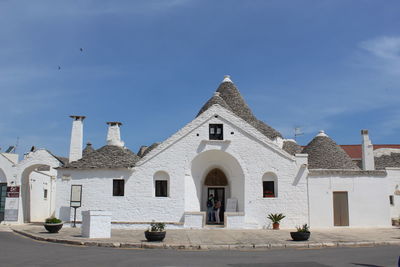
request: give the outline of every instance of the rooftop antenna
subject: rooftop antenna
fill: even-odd
[[[299,126],[295,126],[294,131],[294,138],[296,142],[297,140],[297,136],[300,136],[305,134],[301,131],[301,127]]]
[[[17,136],[16,143],[14,149],[14,153],[16,153],[18,145],[19,145],[19,136]]]

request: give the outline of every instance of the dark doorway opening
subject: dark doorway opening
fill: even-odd
[[[207,215],[207,224],[211,224],[222,225],[224,224],[225,201],[225,188],[221,187],[210,187],[208,188],[207,199],[209,199],[213,194],[214,199],[214,203],[217,203],[219,200],[221,203],[221,205],[219,213],[219,223],[217,222],[217,218],[215,218],[215,209],[213,209],[214,214],[212,215],[213,220],[209,221]]]
[[[7,187],[7,183],[0,183],[0,222],[4,220],[5,204]]]

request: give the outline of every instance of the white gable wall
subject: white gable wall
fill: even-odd
[[[205,194],[203,185],[206,174],[213,168],[219,168],[224,171],[228,178],[229,186],[226,191],[226,197],[234,197],[238,199],[238,210],[245,212],[245,221],[248,227],[263,228],[268,222],[266,218],[268,213],[283,213],[288,217],[282,221],[282,227],[293,227],[298,224],[307,222],[307,191],[305,179],[295,180],[299,168],[296,164],[295,158],[283,151],[271,141],[245,122],[219,106],[214,106],[208,110],[147,155],[138,163],[133,172],[118,170],[75,170],[63,169],[59,170],[57,204],[58,214],[63,215],[63,211],[69,206],[70,184],[83,184],[83,206],[81,210],[90,209],[108,210],[112,212],[112,221],[125,222],[149,222],[153,220],[157,221],[183,223],[184,212],[205,211]],[[267,172],[274,172],[278,178],[278,195],[276,199],[262,197],[262,177]],[[153,175],[161,170],[169,175],[169,197],[155,197]],[[224,141],[210,141],[208,135],[209,123],[224,123]],[[112,197],[112,179],[122,177],[126,180],[124,197]],[[62,181],[62,176],[66,174],[71,175],[71,181]],[[80,216],[78,211],[78,221]]]

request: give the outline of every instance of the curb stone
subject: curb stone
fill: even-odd
[[[331,242],[323,242],[322,245],[322,247],[336,247],[339,245],[337,243]]]
[[[289,243],[285,244],[285,247],[288,248],[308,248],[309,246],[309,244],[307,243]]]
[[[73,245],[86,246],[108,247],[113,248],[134,248],[157,249],[193,250],[246,250],[250,249],[259,250],[280,249],[289,248],[308,248],[339,247],[350,247],[373,246],[395,245],[400,246],[400,240],[392,240],[373,242],[375,241],[342,242],[344,241],[337,242],[333,242],[311,243],[307,242],[301,243],[281,243],[259,244],[222,244],[218,245],[214,244],[192,244],[188,245],[176,244],[170,244],[161,242],[157,243],[144,242],[138,243],[103,242],[93,241],[82,241],[58,238],[43,237],[21,230],[11,229],[11,231],[15,233],[35,240],[56,243],[60,243]]]
[[[142,248],[142,244],[140,243],[121,243],[120,246],[122,248]]]
[[[324,247],[323,243],[309,243],[308,246],[308,248],[320,248]]]

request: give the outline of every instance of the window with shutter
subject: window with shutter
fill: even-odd
[[[118,179],[114,179],[113,182],[113,196],[124,196],[124,180]]]
[[[209,140],[223,140],[223,124],[209,124]]]

